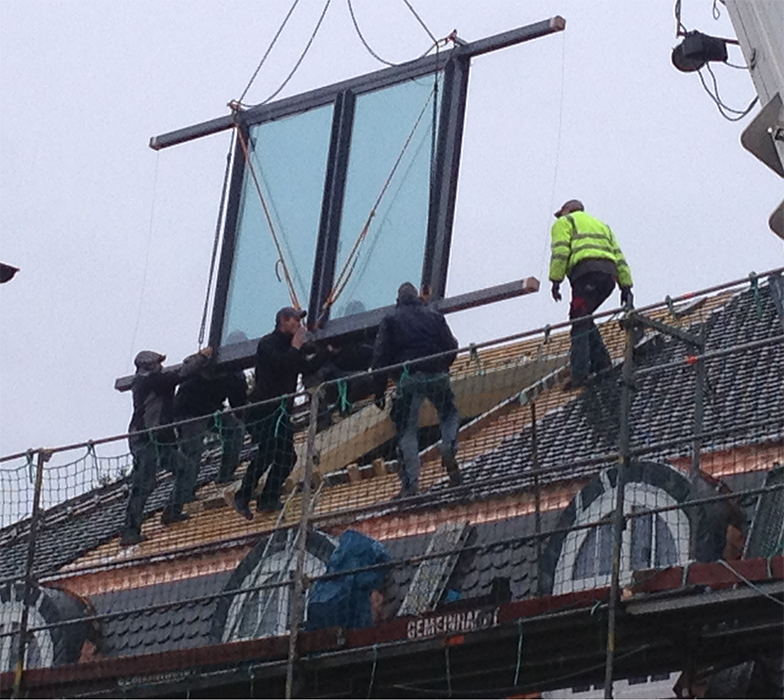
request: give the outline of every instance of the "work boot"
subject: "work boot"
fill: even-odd
[[[273,512],[282,510],[284,507],[283,503],[281,503],[279,499],[273,500],[262,499],[256,501],[256,510],[261,513],[268,512]]]
[[[132,528],[128,528],[123,532],[119,543],[121,547],[129,547],[140,543],[146,540],[146,537],[138,530]]]
[[[180,509],[170,506],[166,506],[163,511],[161,517],[161,523],[166,526],[170,525],[177,522],[181,522],[188,519],[189,515]]]
[[[253,515],[249,507],[248,501],[245,500],[235,495],[234,502],[234,510],[248,520],[253,520]]]
[[[217,484],[224,484],[233,481],[233,475],[222,471],[216,476],[215,482]]]
[[[562,386],[562,390],[565,392],[568,392],[585,387],[587,381],[587,377],[579,377],[573,376],[566,380]]]
[[[411,485],[403,484],[398,494],[394,496],[392,500],[398,500],[408,498],[416,495],[417,491],[417,487]]]
[[[453,453],[449,453],[442,456],[442,465],[447,472],[449,477],[450,487],[456,487],[462,485],[463,481],[456,457]]]

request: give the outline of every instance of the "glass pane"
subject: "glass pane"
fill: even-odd
[[[676,564],[678,559],[678,553],[675,541],[672,532],[662,517],[658,514],[655,519],[656,527],[656,549],[655,566],[658,568],[668,567]]]
[[[613,530],[613,526],[610,522],[601,526],[599,530],[599,546],[597,566],[599,575],[611,575],[612,571]]]
[[[651,564],[652,532],[653,522],[653,514],[648,514],[643,516],[632,518],[631,523],[631,564],[632,570],[639,570],[648,569]],[[633,511],[638,511],[642,508],[634,507]]]
[[[332,318],[354,314],[394,303],[398,286],[406,280],[420,286],[426,237],[429,206],[432,135],[434,131],[434,102],[437,116],[439,102],[434,89],[434,77],[427,77],[358,96],[356,104],[340,236],[338,246],[335,285],[340,290],[340,271],[345,270],[348,280],[332,310]],[[363,231],[369,219],[369,228]]]
[[[598,529],[594,528],[589,531],[581,546],[575,561],[573,575],[573,579],[584,579],[595,575],[597,531]]]
[[[319,226],[330,137],[333,106],[329,105],[286,118],[252,127],[250,131],[253,154],[251,161],[256,174],[298,298],[303,307],[308,303]],[[239,331],[251,339],[273,330],[275,312],[283,306],[292,304],[279,255],[252,176],[247,165],[237,226],[237,238],[223,328],[223,345],[231,333]]]

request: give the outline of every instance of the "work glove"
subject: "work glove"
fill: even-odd
[[[379,396],[376,396],[374,402],[376,406],[379,410],[384,410],[386,405],[386,396],[383,394]]]
[[[562,298],[560,291],[560,282],[553,281],[551,289],[551,296],[556,302],[560,302]]]
[[[621,303],[625,308],[629,309],[633,309],[633,295],[631,287],[621,286],[620,289],[621,294],[620,297]]]

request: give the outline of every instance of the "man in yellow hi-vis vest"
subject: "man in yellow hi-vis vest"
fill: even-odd
[[[569,200],[555,213],[556,221],[551,228],[551,258],[549,276],[552,286],[551,294],[556,302],[561,300],[560,285],[565,276],[569,277],[572,293],[569,318],[573,321],[571,332],[571,388],[583,386],[588,376],[609,367],[611,363],[609,354],[591,316],[611,294],[617,282],[621,292],[621,304],[632,307],[633,297],[631,289],[633,284],[630,269],[610,227],[585,212],[580,200]]]

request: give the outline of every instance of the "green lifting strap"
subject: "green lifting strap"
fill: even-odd
[[[337,382],[339,411],[342,413],[346,413],[351,407],[351,403],[348,398],[348,386],[346,380],[340,377]]]
[[[220,432],[222,430],[223,426],[222,411],[216,410],[212,416],[214,429]]]
[[[279,414],[276,422],[274,434],[275,437],[278,437],[280,428],[284,419],[288,415],[287,406],[287,398],[283,396],[280,403],[278,410]]]

